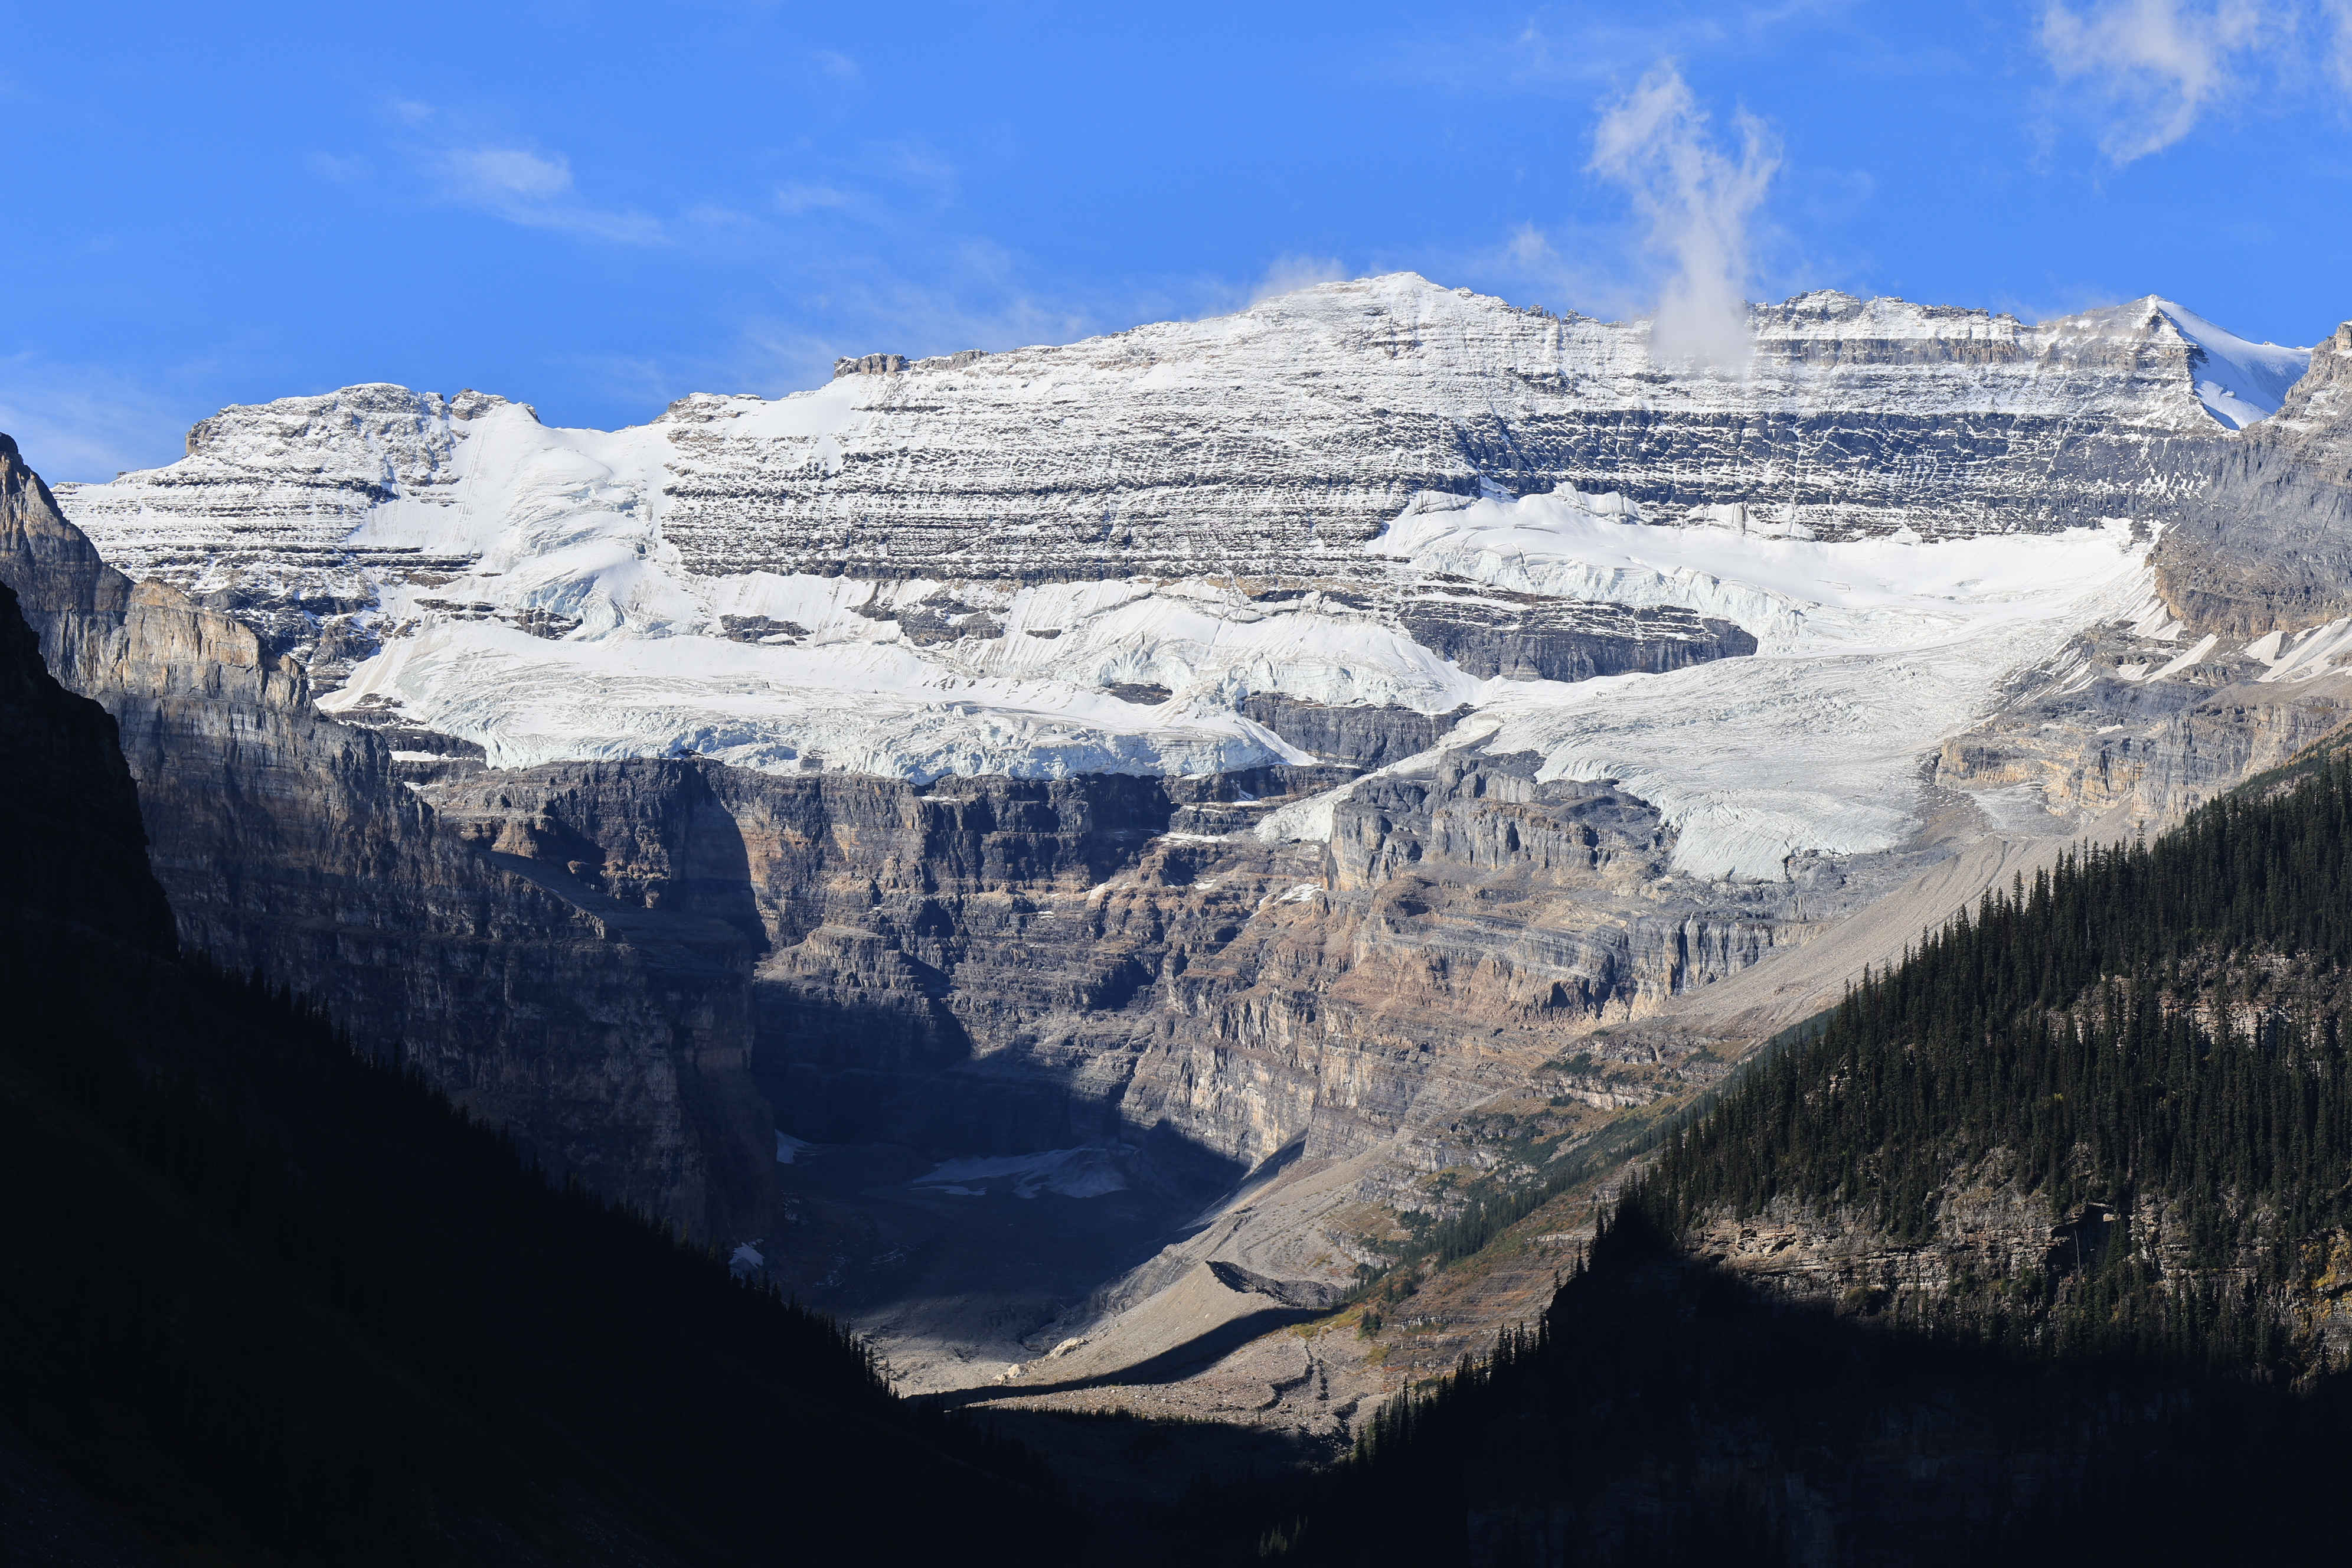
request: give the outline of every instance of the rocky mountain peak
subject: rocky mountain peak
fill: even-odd
[[[2340,436],[2352,432],[2352,321],[2346,321],[2311,351],[2307,371],[2285,392],[2276,420],[2282,426],[2310,432],[2333,431]]]

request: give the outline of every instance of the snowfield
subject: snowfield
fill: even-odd
[[[2126,522],[2046,536],[1991,536],[1929,543],[1901,536],[1831,544],[1788,537],[1771,526],[1648,527],[1618,498],[1567,494],[1403,518],[1375,547],[1417,566],[1527,592],[1687,608],[1739,621],[1758,637],[1759,653],[1653,676],[1619,676],[1576,683],[1493,681],[1478,700],[1489,751],[1542,752],[1542,779],[1614,779],[1659,807],[1678,831],[1676,868],[1697,875],[1779,878],[1788,857],[1809,850],[1851,855],[1891,848],[1913,831],[1919,763],[1941,740],[1985,714],[2005,676],[2051,658],[2078,628],[2125,615],[2148,596],[2147,542]]]

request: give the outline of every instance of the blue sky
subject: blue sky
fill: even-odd
[[[1523,302],[1618,317],[1648,309],[1677,265],[1672,243],[1693,219],[1728,224],[1738,287],[1759,299],[1823,286],[2045,315],[2159,291],[2251,337],[2309,343],[2352,311],[2352,0],[2072,0],[2072,4],[1391,5],[55,5],[0,3],[0,161],[11,220],[0,259],[0,423],[53,478],[96,478],[175,457],[186,425],[220,405],[382,379],[448,392],[470,384],[534,403],[551,423],[637,422],[688,390],[782,392],[821,382],[835,353],[998,348],[1233,309],[1287,282],[1407,268]],[[1675,144],[1700,161],[1696,196],[1660,171],[1595,166],[1596,131],[1648,82],[1687,84]]]

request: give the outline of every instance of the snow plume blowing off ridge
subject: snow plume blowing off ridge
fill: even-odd
[[[1669,62],[1652,69],[1628,97],[1605,111],[1596,131],[1591,170],[1624,186],[1649,226],[1648,248],[1671,261],[1674,272],[1662,287],[1650,333],[1650,357],[1660,365],[1692,363],[1736,374],[1745,371],[1753,347],[1745,297],[1748,222],[1780,163],[1776,140],[1761,121],[1741,110],[1733,120],[1741,142],[1736,158],[1719,147],[1680,71]]]

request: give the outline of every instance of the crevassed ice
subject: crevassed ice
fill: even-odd
[[[1415,565],[1524,591],[1682,607],[1740,621],[1759,637],[1759,653],[1654,676],[1621,676],[1572,684],[1495,682],[1484,695],[1482,718],[1498,721],[1488,749],[1542,752],[1541,778],[1614,779],[1658,806],[1678,831],[1675,867],[1702,876],[1779,877],[1789,856],[1811,849],[1854,855],[1894,847],[1916,826],[1916,771],[1920,755],[1985,712],[2003,675],[2051,657],[2079,626],[2131,614],[2149,595],[2148,546],[2123,521],[2051,535],[1990,536],[1930,543],[1893,538],[1829,544],[1732,527],[1656,529],[1622,521],[1622,507],[1570,493],[1401,519],[1378,547]]]

